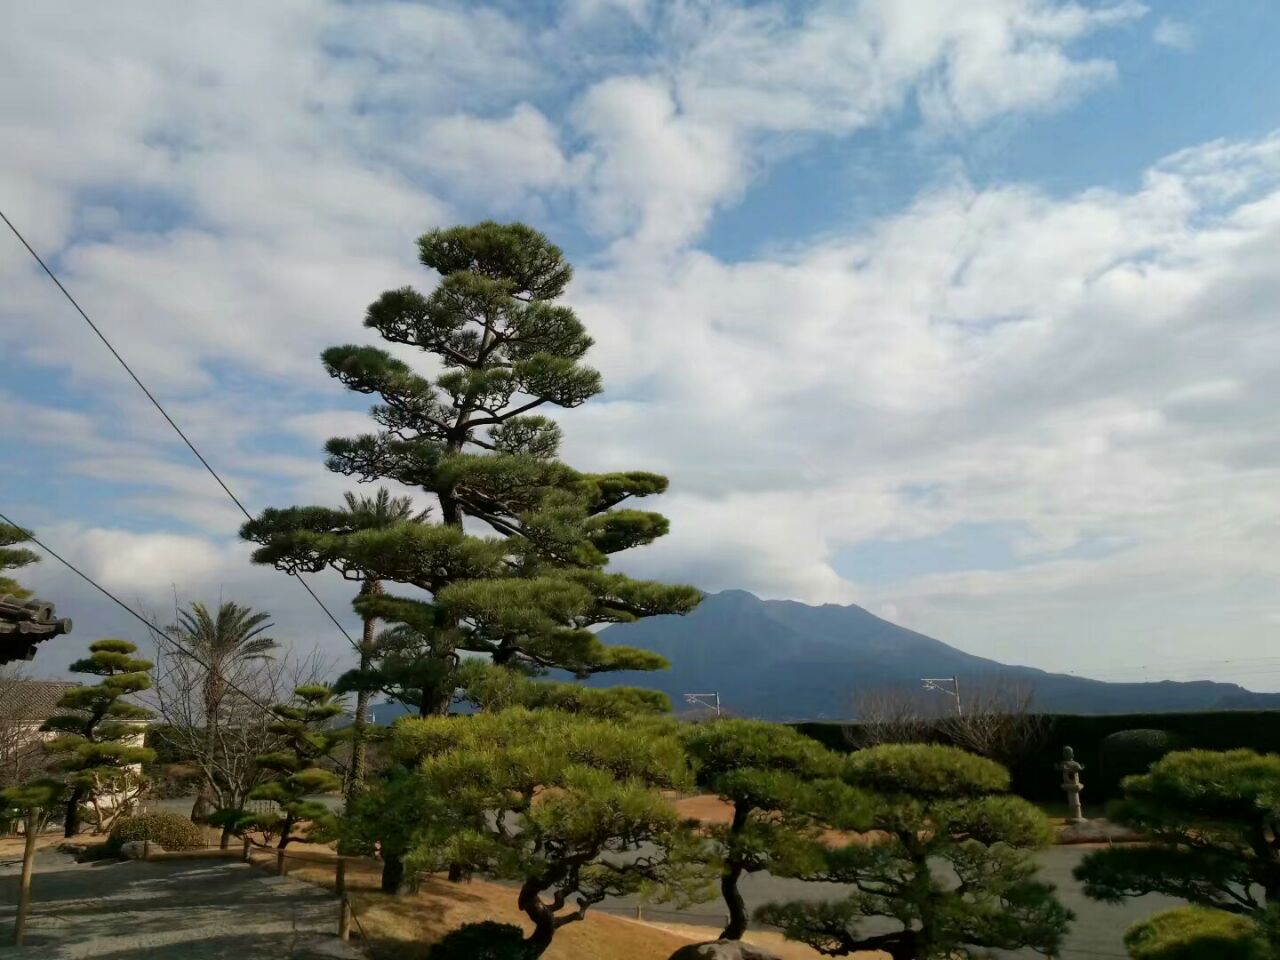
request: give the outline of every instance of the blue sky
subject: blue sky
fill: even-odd
[[[1280,84],[1273,66],[1280,10],[1263,0],[1152,3],[1037,0],[859,0],[735,4],[722,0],[561,0],[536,4],[232,2],[176,22],[160,4],[138,0],[86,13],[30,4],[0,40],[0,206],[21,226],[251,507],[336,500],[346,484],[321,468],[323,438],[362,429],[364,404],[328,382],[315,358],[326,344],[365,340],[359,315],[382,288],[434,282],[413,263],[413,238],[429,227],[482,218],[523,219],[550,233],[579,267],[569,297],[594,335],[607,393],[563,417],[569,460],[586,468],[645,467],[670,474],[671,537],[621,562],[638,574],[816,602],[855,603],[979,654],[1107,677],[1150,664],[1275,687],[1260,672],[1280,627],[1274,491],[1280,467],[1276,304],[1280,229]],[[0,243],[0,391],[6,403],[0,505],[148,610],[222,593],[271,609],[284,637],[338,656],[342,646],[295,586],[247,564],[232,508],[14,242]],[[30,579],[74,614],[80,640],[131,626],[48,564]],[[345,615],[345,585],[322,580],[320,590]]]

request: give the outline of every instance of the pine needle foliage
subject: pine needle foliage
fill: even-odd
[[[1052,886],[1036,879],[1035,852],[1051,843],[1052,831],[1044,814],[1027,802],[1007,794],[1008,771],[992,761],[949,747],[900,743],[870,748],[849,756],[841,775],[846,785],[864,794],[869,807],[852,806],[848,822],[833,817],[835,826],[875,831],[876,841],[838,846],[827,851],[823,868],[808,878],[852,885],[854,892],[842,900],[771,904],[757,911],[757,917],[827,956],[844,956],[860,951],[882,950],[895,960],[932,960],[989,956],[990,951],[1030,948],[1050,956],[1056,954],[1072,916],[1055,898]],[[880,934],[867,931],[865,920],[886,917],[897,929]],[[945,863],[956,876],[948,879],[937,868]]]
[[[606,570],[611,555],[650,543],[668,531],[666,518],[631,506],[636,500],[665,492],[667,479],[645,471],[586,474],[559,461],[560,427],[545,411],[579,406],[601,391],[600,374],[583,362],[592,342],[573,310],[559,301],[573,273],[561,251],[530,226],[487,222],[426,233],[418,242],[420,261],[441,277],[429,295],[407,287],[386,292],[368,308],[364,325],[389,343],[423,352],[433,373],[428,376],[383,348],[367,345],[334,346],[321,356],[327,372],[350,390],[376,398],[371,414],[378,431],[328,441],[328,467],[364,482],[391,481],[425,492],[439,504],[440,523],[401,523],[378,529],[335,531],[330,514],[316,507],[270,512],[245,526],[243,534],[260,545],[254,560],[292,571],[338,567],[348,576],[385,580],[419,588],[430,598],[368,595],[357,601],[360,614],[403,625],[438,647],[441,661],[459,653],[482,653],[499,665],[532,670],[563,669],[582,676],[609,670],[662,668],[665,661],[650,652],[603,644],[591,627],[654,615],[688,612],[701,597],[693,588],[640,581]]]

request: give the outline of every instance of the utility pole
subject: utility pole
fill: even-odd
[[[955,676],[948,678],[922,678],[923,689],[942,692],[954,698],[957,716],[963,716],[963,712],[959,680]]]
[[[684,696],[686,703],[708,707],[714,708],[716,718],[721,718],[721,706],[719,692],[713,692],[711,693],[686,693]]]

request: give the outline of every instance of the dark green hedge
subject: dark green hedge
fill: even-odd
[[[1280,711],[1223,711],[1215,712],[1086,716],[1078,715],[1054,715],[1048,718],[1047,735],[1041,748],[1011,768],[1013,791],[1030,800],[1051,802],[1063,800],[1056,768],[1064,746],[1073,746],[1077,760],[1086,766],[1082,776],[1086,815],[1101,815],[1099,805],[1120,795],[1117,779],[1108,776],[1100,757],[1103,739],[1121,731],[1160,730],[1169,733],[1180,749],[1224,750],[1246,747],[1264,753],[1280,753]],[[854,749],[846,735],[847,725],[827,723],[799,723],[796,728],[834,750],[845,752]]]

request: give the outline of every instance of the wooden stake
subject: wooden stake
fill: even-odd
[[[336,866],[335,889],[336,894],[340,897],[345,898],[346,889],[345,866],[345,859],[339,858]]]
[[[338,935],[341,940],[346,941],[350,939],[351,917],[351,910],[349,902],[344,895],[340,900],[340,907]]]
[[[277,875],[282,876],[286,875],[286,859],[284,849],[279,849],[277,852]]]

